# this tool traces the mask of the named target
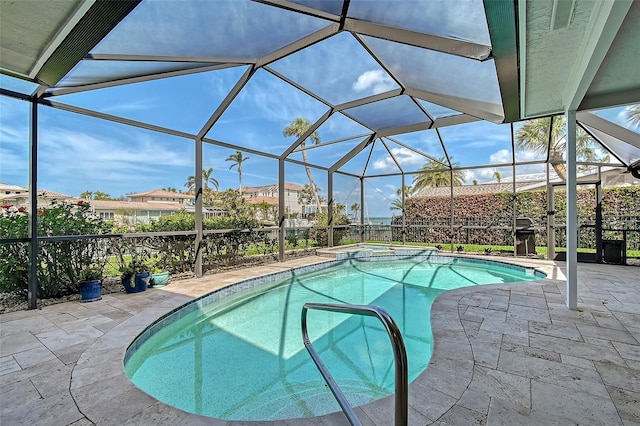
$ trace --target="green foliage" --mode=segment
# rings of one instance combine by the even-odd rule
[[[328,214],[325,212],[321,212],[316,215],[316,229],[314,236],[317,242],[318,246],[324,247],[328,246]],[[333,226],[347,225],[350,223],[349,216],[339,211],[344,211],[337,206],[334,208],[333,221]],[[333,234],[333,245],[339,245],[346,231],[342,229],[334,229]]]
[[[36,268],[39,298],[57,297],[77,291],[77,284],[82,278],[82,270],[90,266],[103,268],[109,257],[110,245],[107,240],[96,238],[85,238],[81,239],[64,239],[38,242],[38,261]],[[51,207],[38,209],[37,214],[37,228],[39,236],[62,236],[95,235],[103,234],[109,232],[109,225],[100,218],[91,214],[88,202],[81,201],[76,204],[64,203],[56,204]],[[26,293],[28,286],[28,272],[29,258],[28,243],[0,245],[0,292],[16,291]],[[0,228],[2,235],[11,238],[25,238],[29,215],[26,211],[4,209],[0,218]]]
[[[458,196],[454,197],[454,234],[450,233],[450,197],[413,197],[407,200],[405,212],[407,225],[409,226],[408,241],[441,241],[450,242],[452,237],[456,243],[467,243],[508,245],[513,238],[511,231],[488,227],[499,227],[510,228],[513,222],[514,198],[511,192],[504,193]],[[603,189],[603,229],[640,229],[640,187],[608,187]],[[515,198],[515,217],[530,217],[538,226],[536,241],[538,246],[546,246],[547,200],[546,190],[518,192]],[[578,219],[581,224],[595,224],[595,189],[578,188]],[[556,243],[561,246],[565,244],[566,238],[562,226],[566,213],[566,190],[555,190],[555,203]],[[585,247],[595,247],[595,233],[592,227],[581,227],[579,231],[579,243]],[[628,232],[627,249],[632,250],[640,249],[640,232]],[[622,238],[618,235],[605,234],[605,238]],[[466,226],[476,226],[478,229],[462,229]],[[400,235],[394,235],[393,239],[401,239]]]

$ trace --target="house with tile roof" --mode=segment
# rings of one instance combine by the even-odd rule
[[[300,217],[303,217],[310,213],[314,213],[316,209],[315,205],[300,203],[300,197],[303,187],[299,185],[290,183],[285,183],[285,209],[288,214]],[[277,208],[279,201],[279,188],[277,184],[257,187],[243,187],[242,195],[248,203],[257,204],[265,202]]]

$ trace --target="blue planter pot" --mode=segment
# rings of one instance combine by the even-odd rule
[[[151,276],[150,272],[145,272],[137,274],[122,279],[122,283],[127,293],[134,293],[146,291],[150,280]]]
[[[152,274],[152,278],[150,284],[150,286],[157,287],[161,287],[166,285],[169,279],[169,272],[162,272],[160,273],[154,273]]]
[[[81,296],[80,302],[84,303],[87,302],[91,302],[101,300],[102,282],[101,280],[95,280],[91,281],[84,281],[79,283],[79,287]]]

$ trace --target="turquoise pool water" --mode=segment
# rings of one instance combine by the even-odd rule
[[[400,327],[408,353],[410,381],[414,379],[427,367],[432,351],[432,335],[430,321],[430,308],[435,297],[444,291],[465,286],[531,280],[541,278],[530,270],[493,263],[440,258],[437,262],[430,258],[372,261],[349,260],[312,273],[297,275],[274,284],[246,289],[182,316],[178,310],[166,325],[153,332],[138,348],[127,352],[126,373],[138,387],[161,401],[186,411],[229,420],[270,420],[316,416],[340,410],[302,344],[300,321],[302,305],[307,302],[323,302],[378,305],[388,311]],[[373,318],[317,311],[308,311],[309,334],[316,349],[354,407],[391,394],[394,388],[393,355],[389,339],[380,322]]]

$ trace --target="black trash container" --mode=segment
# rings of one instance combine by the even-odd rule
[[[623,240],[602,240],[603,257],[602,258],[604,263],[613,264],[626,264],[626,248]]]

